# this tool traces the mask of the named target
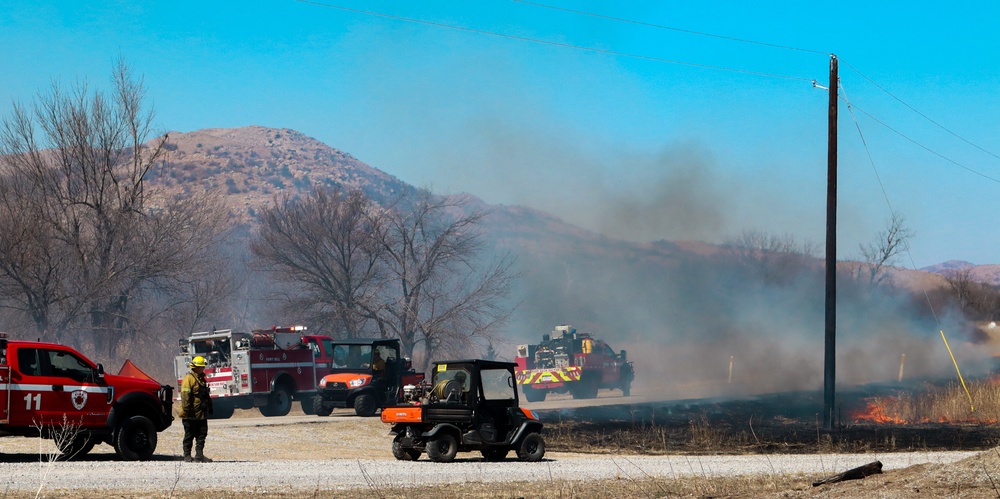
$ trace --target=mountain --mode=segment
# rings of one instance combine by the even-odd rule
[[[945,262],[923,268],[919,270],[947,277],[952,276],[960,272],[968,272],[970,280],[995,285],[1000,285],[1000,265],[994,264],[976,265],[966,261],[956,260],[950,260]]]

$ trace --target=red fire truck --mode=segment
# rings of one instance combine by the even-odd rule
[[[235,332],[228,329],[197,333],[180,341],[180,353],[175,359],[175,371],[178,387],[189,369],[189,362],[196,356],[205,357],[207,364],[205,372],[214,407],[212,418],[229,418],[236,408],[245,409],[258,407],[263,416],[283,416],[289,413],[293,400],[299,400],[304,413],[313,414],[313,398],[317,393],[316,388],[319,380],[330,372],[330,353],[332,349],[332,338],[326,336],[306,335],[304,325],[254,330],[248,333]]]
[[[121,460],[149,460],[157,446],[157,435],[172,424],[172,386],[159,384],[134,367],[130,369],[136,376],[107,374],[102,367],[68,346],[53,343],[12,340],[0,332],[0,435],[51,438],[64,459],[84,456],[96,445],[103,442],[112,445]]]
[[[599,389],[621,389],[624,396],[629,396],[634,375],[633,363],[629,362],[625,350],[617,353],[602,340],[593,338],[590,334],[577,332],[571,325],[556,326],[552,334],[544,334],[540,344],[518,345],[515,360],[517,367],[517,379],[528,402],[543,401],[548,392],[561,393],[570,392],[574,398],[595,398]]]

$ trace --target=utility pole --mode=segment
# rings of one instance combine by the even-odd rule
[[[827,195],[826,250],[826,259],[825,328],[824,385],[824,428],[829,431],[834,429],[836,357],[836,252],[837,186],[837,126],[838,104],[838,61],[835,54],[831,54],[830,63],[829,103],[828,118],[828,172]]]

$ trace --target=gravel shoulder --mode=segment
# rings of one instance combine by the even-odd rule
[[[208,464],[184,463],[180,460],[181,424],[177,424],[160,434],[157,455],[153,462],[116,462],[111,447],[101,444],[86,459],[72,462],[50,461],[55,450],[50,441],[21,438],[4,438],[0,460],[5,461],[0,487],[6,494],[22,495],[42,489],[53,495],[74,495],[73,490],[119,490],[142,495],[221,489],[260,495],[398,487],[454,483],[548,482],[554,480],[619,480],[730,477],[739,476],[805,474],[818,479],[878,460],[886,472],[928,463],[949,464],[981,454],[972,451],[802,455],[762,454],[755,455],[669,456],[602,455],[549,452],[542,463],[522,463],[511,457],[500,463],[486,463],[473,453],[461,453],[455,463],[441,464],[422,459],[416,462],[398,462],[391,456],[388,427],[377,418],[359,418],[345,414],[326,418],[300,415],[280,418],[245,417],[211,422],[206,453],[216,461]]]

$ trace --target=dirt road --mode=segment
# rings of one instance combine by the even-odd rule
[[[642,456],[547,453],[544,463],[522,463],[511,457],[500,463],[485,463],[478,454],[462,453],[454,464],[431,463],[425,456],[418,462],[399,462],[391,457],[388,427],[377,418],[359,418],[345,414],[324,418],[300,415],[279,418],[243,417],[211,422],[206,453],[216,461],[209,464],[183,463],[180,458],[181,427],[177,423],[160,435],[156,458],[149,462],[116,462],[111,448],[101,444],[85,459],[72,462],[51,462],[55,450],[50,441],[20,438],[3,438],[4,473],[0,485],[5,492],[32,493],[40,488],[54,495],[73,495],[73,491],[99,489],[133,494],[195,491],[201,489],[225,489],[261,495],[272,491],[308,493],[318,491],[397,487],[422,484],[600,479],[628,479],[638,477],[728,476],[762,474],[807,473],[823,476],[879,459],[888,471],[921,463],[949,463],[977,454],[973,452],[945,452],[885,454],[692,456]]]

